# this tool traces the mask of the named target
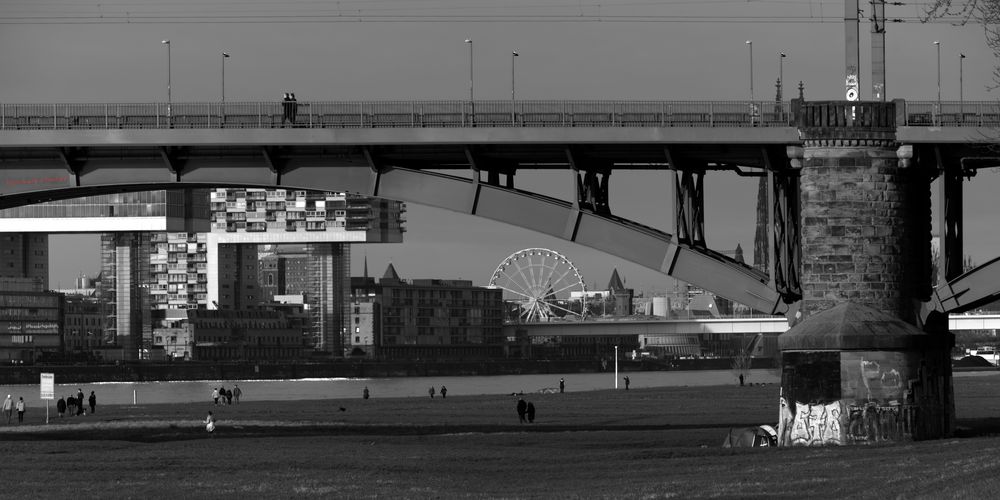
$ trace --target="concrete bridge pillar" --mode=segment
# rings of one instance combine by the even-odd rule
[[[831,103],[803,103],[798,126],[805,140],[803,148],[789,148],[792,166],[800,169],[800,224],[802,304],[790,330],[778,338],[782,356],[779,445],[861,444],[941,437],[950,433],[951,397],[950,348],[953,340],[946,331],[926,332],[917,317],[918,303],[930,294],[930,177],[911,163],[912,149],[896,144],[893,103]]]

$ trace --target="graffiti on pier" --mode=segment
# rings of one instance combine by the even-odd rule
[[[868,360],[863,357],[859,360],[860,374],[861,382],[865,389],[866,393],[866,399],[870,400],[877,399],[888,399],[897,398],[902,395],[903,386],[902,377],[897,369],[893,368],[888,370],[883,370],[879,362],[874,360]]]
[[[869,403],[855,404],[848,405],[848,416],[847,433],[848,441],[855,444],[872,443],[887,441],[898,441],[911,438],[914,421],[915,409],[913,405],[905,404],[891,404],[887,405],[870,402]]]
[[[785,399],[780,397],[781,413],[779,424],[779,444],[783,446],[791,445],[808,446],[816,446],[842,443],[841,404],[837,402],[826,404],[804,404],[796,402],[794,415]]]

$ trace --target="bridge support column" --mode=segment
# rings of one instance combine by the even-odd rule
[[[954,340],[947,332],[926,332],[920,328],[915,302],[928,294],[930,269],[924,257],[930,238],[927,207],[930,188],[927,175],[910,164],[907,150],[898,150],[891,124],[881,123],[878,117],[892,118],[883,108],[894,103],[805,103],[809,106],[828,108],[810,116],[821,122],[800,122],[800,129],[806,137],[800,179],[802,269],[801,280],[803,298],[799,314],[790,330],[779,337],[782,361],[779,431],[779,445],[863,444],[943,437],[950,433],[952,412],[949,350]]]

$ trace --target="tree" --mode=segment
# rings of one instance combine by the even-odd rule
[[[970,22],[980,23],[983,27],[987,46],[1000,58],[1000,0],[932,0],[926,10],[921,22],[927,22],[937,19],[947,18],[956,19],[959,24],[964,25]],[[994,82],[1000,85],[1000,69],[994,68]]]
[[[745,379],[749,379],[749,370],[751,369],[753,353],[764,334],[756,334],[751,338],[749,342],[741,346],[741,350],[734,358],[732,362],[731,368],[734,374],[738,376],[743,375]],[[742,336],[741,343],[742,345]]]

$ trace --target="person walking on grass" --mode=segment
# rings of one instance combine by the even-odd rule
[[[233,390],[233,397],[235,400],[236,404],[239,404],[241,395],[242,395],[242,391],[238,386],[236,384]]]
[[[627,376],[625,376],[624,379],[625,391],[629,390],[630,384],[630,378]]]
[[[431,386],[428,391],[430,398],[432,398],[433,399],[435,395],[435,388],[432,386]]]
[[[13,407],[13,402],[9,393],[8,395],[4,402],[3,401],[2,410],[6,417],[7,423],[9,426],[11,419]]]
[[[527,402],[526,411],[528,423],[533,423],[535,416],[535,407],[532,402]]]
[[[85,415],[84,403],[85,399],[84,398],[84,394],[82,389],[78,388],[77,397],[76,396],[77,404],[77,415]]]
[[[447,390],[448,389],[444,386],[442,386],[440,390],[440,395],[441,393],[442,398],[446,398]]]
[[[559,391],[560,393],[564,393],[565,387],[565,382],[563,378],[560,378],[559,385]]]
[[[65,399],[61,397],[57,402],[57,411],[60,418],[64,418],[67,407],[67,405]]]
[[[519,398],[516,408],[519,418],[519,423],[526,423],[527,404],[523,398]]]
[[[220,393],[218,388],[213,388],[212,397],[215,405],[218,405],[219,397],[220,397]]]
[[[25,408],[25,404],[23,400],[23,397],[19,397],[16,407],[18,415],[18,425],[23,424],[23,419]]]
[[[366,386],[363,391],[363,399],[367,400],[370,396],[369,388]]]
[[[94,391],[92,391],[90,395],[88,400],[91,411],[91,415],[92,414],[96,413],[96,409],[97,399]]]

